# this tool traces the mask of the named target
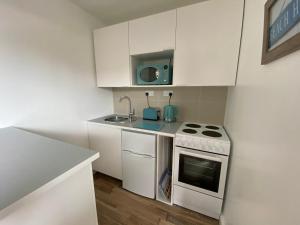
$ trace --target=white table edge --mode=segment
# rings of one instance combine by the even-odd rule
[[[94,155],[83,161],[57,177],[45,184],[30,193],[16,201],[10,205],[0,211],[0,219],[8,215],[14,211],[17,208],[23,205],[27,200],[35,197],[42,193],[43,193],[49,190],[53,187],[59,184],[77,172],[89,165],[94,161],[100,157],[99,153],[95,153]]]

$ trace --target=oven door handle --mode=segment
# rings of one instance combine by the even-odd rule
[[[182,149],[179,153],[179,154],[183,154],[195,157],[209,160],[218,162],[222,162],[222,158],[217,156],[209,156],[205,154],[201,153],[197,154],[186,151],[182,151]]]

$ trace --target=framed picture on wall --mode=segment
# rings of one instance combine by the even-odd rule
[[[267,64],[277,59],[287,55],[295,51],[300,49],[300,0],[268,0],[265,5],[264,28],[263,48],[262,53],[262,57],[261,64]]]

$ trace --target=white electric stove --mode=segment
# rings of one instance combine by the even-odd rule
[[[226,132],[222,126],[205,124],[193,123],[186,122],[181,125],[176,134],[175,144],[178,146],[190,148],[198,150],[210,152],[218,154],[229,155],[230,153],[230,141],[228,137]]]
[[[222,206],[227,173],[227,169],[231,143],[229,138],[224,128],[221,126],[205,124],[185,122],[178,130],[175,137],[174,178],[174,203],[209,216],[218,219],[221,213]]]

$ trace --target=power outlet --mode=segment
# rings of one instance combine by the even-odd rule
[[[148,92],[148,96],[150,97],[154,96],[154,91],[145,91],[145,96]]]
[[[165,97],[169,97],[170,92],[173,96],[173,91],[167,90],[165,91],[163,91],[163,96]]]

